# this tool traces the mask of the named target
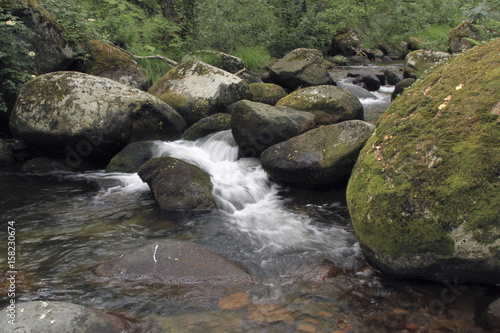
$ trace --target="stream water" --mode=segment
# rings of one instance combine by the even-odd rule
[[[200,214],[164,214],[159,211],[149,187],[135,174],[105,173],[101,171],[78,173],[27,174],[6,170],[0,171],[0,251],[6,253],[7,221],[16,221],[16,266],[18,270],[18,301],[61,301],[85,305],[127,318],[132,324],[130,332],[406,332],[487,332],[481,325],[482,313],[489,302],[500,296],[500,288],[494,286],[464,285],[452,280],[442,284],[422,281],[394,279],[373,270],[365,262],[351,224],[345,200],[345,188],[322,191],[286,188],[269,181],[256,158],[238,159],[238,147],[228,130],[196,141],[156,142],[155,156],[172,156],[196,165],[208,172],[214,185],[213,191],[219,208],[215,212]],[[89,270],[93,266],[159,239],[175,239],[199,244],[237,264],[255,277],[256,283],[249,286],[168,286],[98,279]],[[362,100],[368,115],[376,119],[380,104],[386,103],[391,88],[383,88],[376,100]],[[4,277],[7,270],[7,254],[0,257],[0,272]],[[3,290],[0,296],[0,307],[6,306],[7,299]],[[95,180],[108,185],[95,189]],[[6,291],[4,278],[0,285]]]

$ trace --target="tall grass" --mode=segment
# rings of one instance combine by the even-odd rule
[[[138,59],[137,63],[147,71],[149,77],[152,81],[154,83],[166,74],[169,70],[173,68],[173,66],[160,59]]]
[[[261,69],[269,63],[271,59],[270,55],[266,49],[260,46],[252,46],[250,47],[241,47],[236,50],[235,55],[243,60],[245,64],[246,69],[249,71],[253,71]]]

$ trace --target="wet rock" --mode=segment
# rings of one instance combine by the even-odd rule
[[[244,271],[226,259],[210,251],[199,245],[190,243],[170,240],[163,240],[147,245],[92,268],[95,275],[128,280],[139,280],[146,283],[153,282],[169,285],[232,285],[252,283],[254,279]]]
[[[352,93],[359,99],[377,99],[377,97],[366,89],[358,85],[351,83],[347,80],[345,81],[341,81],[337,82],[337,87],[341,88]]]
[[[65,156],[70,167],[88,158],[108,160],[130,142],[153,139],[170,140],[179,138],[187,125],[181,116],[169,106],[153,96],[144,92],[109,79],[76,72],[56,72],[40,76],[24,85],[10,119],[10,125],[13,135],[28,142],[36,149],[45,150]]]
[[[488,307],[486,311],[486,319],[487,323],[490,328],[495,329],[495,332],[500,331],[500,299],[497,299],[497,300],[491,303]]]
[[[184,139],[193,141],[206,136],[217,132],[231,129],[231,115],[224,113],[217,113],[210,116],[204,118],[194,124],[185,132],[183,137]]]
[[[282,142],[314,128],[316,124],[313,113],[298,111],[292,108],[283,106],[275,107],[266,104],[253,102],[247,100],[243,100],[235,104],[231,118],[231,128],[233,136],[235,140],[241,148],[241,155],[249,157],[258,157],[267,148],[277,143]]]
[[[299,48],[292,51],[283,58],[277,61],[270,69],[270,77],[272,82],[280,85],[286,88],[293,90],[299,87],[304,87],[334,83],[328,73],[326,62],[321,51],[314,49]]]
[[[310,187],[337,184],[345,184],[349,177],[360,150],[371,135],[375,125],[359,120],[351,120],[328,126],[323,126],[266,149],[261,156],[262,168],[269,174],[270,178],[278,182],[298,186]]]
[[[0,140],[0,167],[13,165],[15,163],[14,152],[13,146],[2,140]]]
[[[218,303],[218,307],[222,310],[234,310],[242,307],[248,304],[249,302],[249,293],[240,292],[239,293],[235,293],[228,296],[220,299]]]
[[[367,260],[375,267],[386,273],[409,277],[421,277],[438,281],[451,280],[497,283],[500,279],[500,230],[498,226],[500,200],[498,171],[500,167],[499,125],[500,73],[497,69],[500,64],[500,39],[465,52],[437,67],[397,98],[377,124],[377,130],[361,152],[347,189],[347,201],[353,225]]]
[[[56,159],[45,157],[39,157],[26,161],[21,168],[21,171],[28,173],[46,173],[60,171],[70,172],[74,170],[71,167],[67,166],[64,159]]]
[[[294,92],[279,101],[275,106],[287,106],[302,111],[307,111],[313,113],[316,117],[317,123],[326,125],[353,119],[363,119],[363,107],[355,95],[350,92],[335,86],[324,85],[301,89]]]
[[[377,91],[380,89],[381,83],[379,79],[376,75],[370,74],[366,75],[362,75],[359,79],[360,82],[364,83],[369,91]]]
[[[353,30],[348,31],[342,31],[336,35],[334,37],[332,41],[331,50],[331,55],[336,55],[340,54],[346,57],[350,57],[358,54],[362,47],[363,42],[363,38],[360,34]]]
[[[184,314],[176,316],[166,317],[155,317],[150,325],[144,332],[148,331],[155,332],[173,332],[180,333],[203,332],[242,332],[246,331],[244,320],[240,316],[228,313],[223,313],[215,311],[210,311],[206,312],[189,314]]]
[[[124,320],[118,317],[108,314],[101,310],[94,309],[75,304],[50,301],[51,302],[37,301],[16,304],[17,310],[16,325],[9,324],[8,307],[2,310],[2,315],[0,319],[0,326],[3,328],[11,327],[13,332],[62,333],[121,333],[127,331],[129,327],[128,323]]]
[[[157,144],[153,141],[140,141],[138,142],[134,142],[128,145],[124,148],[116,155],[112,158],[106,168],[106,172],[118,172],[133,173],[137,172],[140,167],[150,159],[154,157],[154,150]]]
[[[212,50],[199,50],[191,52],[183,57],[182,63],[190,61],[197,60],[211,65],[233,74],[245,68],[244,62],[242,59],[232,55],[218,51]]]
[[[149,88],[151,84],[146,72],[130,55],[112,45],[105,43],[99,40],[92,40],[88,42],[87,50],[88,58],[85,62],[85,73],[97,76],[105,77],[126,85],[145,91]]]
[[[408,54],[405,60],[403,76],[405,78],[416,78],[422,75],[424,72],[442,61],[446,61],[452,57],[450,54],[443,52],[428,50],[417,50],[419,51],[414,51]]]
[[[138,173],[142,180],[148,183],[161,209],[167,211],[208,211],[216,208],[215,200],[212,194],[213,185],[208,174],[196,166],[192,165],[181,160],[169,157],[156,158],[151,159],[139,168]]]
[[[386,85],[387,84],[390,85],[395,85],[398,83],[403,80],[403,79],[402,75],[396,73],[390,70],[385,70],[384,72]]]
[[[280,86],[275,84],[269,83],[254,83],[249,85],[251,96],[251,100],[255,102],[267,104],[274,106],[279,100],[287,95],[286,91]]]
[[[217,113],[223,113],[227,106],[239,100],[249,98],[249,90],[248,85],[245,81],[230,73],[213,66],[204,63],[196,60],[194,61],[189,61],[175,67],[153,85],[148,92],[164,101],[178,111],[188,124],[191,125],[205,117]]]
[[[407,88],[413,85],[416,81],[416,79],[412,78],[408,78],[402,80],[395,85],[395,88],[391,95],[391,100],[393,100],[401,94]]]

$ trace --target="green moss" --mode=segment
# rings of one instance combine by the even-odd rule
[[[452,255],[455,251],[449,235],[451,229],[465,223],[466,229],[475,232],[476,239],[481,243],[498,238],[499,194],[500,146],[497,141],[500,136],[499,116],[491,112],[500,99],[500,40],[472,49],[432,70],[425,78],[417,82],[395,101],[378,122],[376,132],[363,149],[348,186],[347,193],[349,209],[357,235],[362,243],[378,252],[393,254],[424,252],[432,252],[444,255]]]
[[[127,70],[130,66],[135,64],[129,55],[113,46],[98,40],[92,40],[88,43],[87,52],[89,56],[87,63],[87,73],[93,75],[98,75],[104,72],[109,71]]]
[[[169,105],[173,108],[177,110],[183,109],[187,107],[187,103],[185,97],[170,90],[168,90],[157,97]]]

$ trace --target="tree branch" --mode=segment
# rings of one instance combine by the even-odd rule
[[[138,59],[159,59],[164,61],[174,66],[177,66],[179,63],[175,61],[160,55],[146,56],[141,56],[135,55],[124,49],[119,47],[116,47],[120,50],[126,53],[132,57]]]

